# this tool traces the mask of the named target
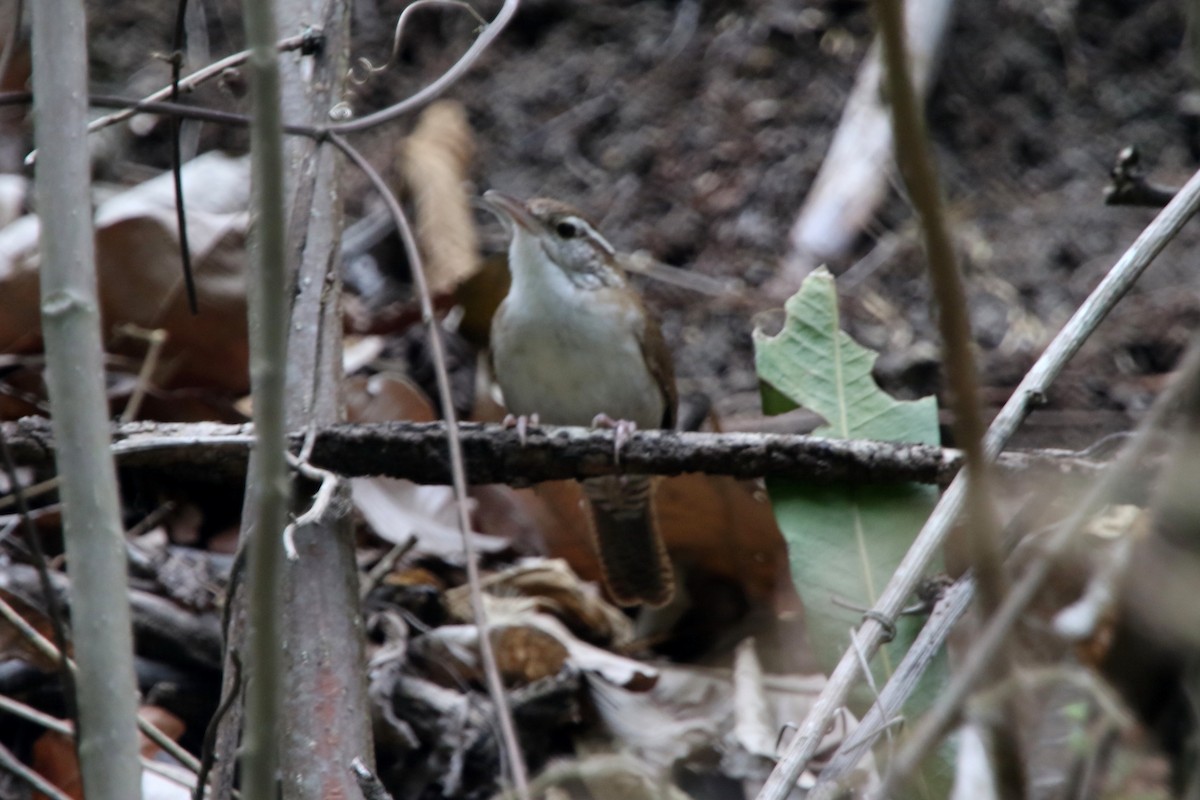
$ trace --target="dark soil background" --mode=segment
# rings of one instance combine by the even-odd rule
[[[757,396],[749,334],[755,322],[779,323],[751,313],[780,305],[759,291],[785,257],[789,228],[818,169],[871,38],[866,4],[841,2],[527,2],[507,33],[451,95],[466,104],[478,135],[478,184],[524,195],[544,194],[564,198],[588,211],[620,249],[646,248],[665,262],[745,282],[739,296],[716,300],[655,284],[646,286],[676,353],[682,388],[706,391],[725,415],[756,411]],[[956,9],[929,109],[929,125],[968,282],[985,383],[998,406],[1054,333],[1153,216],[1154,211],[1103,205],[1109,170],[1122,146],[1137,145],[1150,172],[1166,184],[1181,184],[1195,167],[1196,118],[1185,113],[1194,87],[1183,52],[1185,21],[1177,2],[963,2]],[[1170,369],[1200,310],[1189,258],[1198,234],[1191,227],[1169,248],[1051,396],[1048,439],[1034,434],[1026,443],[1083,445],[1104,431],[1125,427],[1158,389],[1158,376]],[[888,387],[910,395],[936,389],[936,338],[922,256],[910,208],[895,191],[855,253],[830,267],[849,276],[843,286],[848,329],[884,355],[879,370]],[[445,67],[460,51],[469,23],[448,14],[415,27],[404,70],[370,104],[400,96]],[[884,242],[891,257],[853,266]]]
[[[646,249],[662,261],[738,282],[742,288],[716,299],[655,283],[645,286],[676,355],[682,392],[705,392],[726,419],[758,412],[750,333],[755,324],[778,325],[779,295],[762,292],[786,255],[789,228],[820,165],[872,36],[866,3],[828,0],[737,2],[579,2],[528,0],[497,43],[447,96],[464,103],[477,136],[476,187],[559,197],[584,209],[620,249]],[[929,108],[929,127],[969,288],[984,381],[993,407],[1001,403],[1044,345],[1152,217],[1153,210],[1103,205],[1109,170],[1122,147],[1137,145],[1150,175],[1167,184],[1181,184],[1194,168],[1198,145],[1195,86],[1184,50],[1185,17],[1177,0],[960,1],[953,18]],[[1104,432],[1128,427],[1172,367],[1200,311],[1189,255],[1199,236],[1191,225],[1159,260],[1054,390],[1047,410],[1034,415],[1024,444],[1085,445]],[[913,215],[895,190],[853,253],[829,265],[842,279],[847,329],[883,355],[878,371],[885,386],[906,396],[937,390],[937,340]],[[126,1],[93,15],[94,79],[106,89],[153,83],[166,72],[150,55],[168,48],[171,12],[165,5]],[[407,95],[445,69],[467,46],[476,23],[460,11],[434,9],[414,15],[399,64],[388,75],[356,88],[349,102],[361,114]],[[361,0],[356,8],[357,55],[383,62],[402,2]],[[212,57],[240,48],[241,30],[232,2],[208,11]],[[360,135],[359,141],[381,167],[392,163],[394,144],[412,125],[408,121]],[[138,142],[130,158],[165,166],[162,140]],[[360,212],[373,202],[360,175],[349,174],[351,213]],[[244,134],[205,127],[204,144],[238,147]],[[214,88],[197,99],[228,105]],[[304,21],[282,21],[282,33],[293,33]],[[479,5],[489,16],[500,5],[494,0]]]

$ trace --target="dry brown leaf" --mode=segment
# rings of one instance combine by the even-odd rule
[[[464,312],[458,331],[469,341],[482,349],[490,340],[490,325],[496,310],[507,294],[511,283],[506,254],[493,254],[483,260],[478,270],[458,287],[456,298]]]
[[[475,507],[473,518],[474,524],[481,533],[502,538],[508,541],[516,552],[524,554],[541,554],[545,552],[545,531],[555,524],[555,519],[541,499],[531,489],[516,489],[500,484],[471,485],[468,490]]]
[[[580,758],[555,761],[542,770],[531,783],[530,788],[534,796],[548,800],[573,800],[584,797],[594,800],[691,800],[691,796],[673,785],[661,775],[656,775],[644,765],[624,754],[596,754]],[[575,786],[581,786],[585,793],[579,791]]]
[[[543,551],[549,558],[560,558],[566,561],[572,571],[583,579],[597,584],[601,583],[601,571],[589,529],[586,506],[580,485],[574,481],[547,481],[536,485],[531,490],[544,505],[552,520],[543,533]]]
[[[689,474],[662,479],[656,488],[655,505],[665,543],[674,560],[687,565],[693,580],[715,579],[740,586],[749,600],[782,611],[799,609],[799,603],[789,576],[786,547],[764,490],[756,484],[727,477]],[[693,585],[693,596],[703,599],[702,586]]]
[[[567,659],[567,649],[552,636],[532,626],[491,621],[490,635],[497,666],[506,686],[520,686],[557,674]],[[430,662],[432,670],[449,669],[447,674],[476,681],[483,681],[483,670],[478,655],[478,629],[473,625],[448,625],[436,628],[413,642],[412,649]]]
[[[463,106],[457,102],[444,100],[432,104],[423,112],[413,133],[401,143],[399,158],[399,167],[406,189],[414,199],[416,210],[415,232],[425,260],[425,269],[431,292],[436,295],[452,291],[479,268],[478,239],[469,197],[465,187],[475,149],[471,130]]]
[[[628,645],[633,639],[633,629],[629,618],[600,597],[596,584],[583,582],[562,559],[540,559],[512,567],[483,579],[482,588],[490,594],[505,597],[519,596],[531,600],[536,611],[554,616],[575,633],[591,641],[608,643],[618,648]],[[448,613],[456,619],[469,622],[472,618],[468,586],[463,585],[446,592],[445,599]]]
[[[33,743],[31,763],[32,769],[73,800],[84,800],[82,778],[72,736],[48,730]],[[47,796],[35,790],[31,795],[34,800],[48,800]]]
[[[571,661],[576,668],[604,679],[608,683],[633,692],[643,692],[651,690],[657,682],[659,673],[655,667],[592,645],[577,638],[557,619],[545,614],[535,614],[529,621],[530,625],[554,637],[566,647]]]
[[[647,691],[657,680],[657,670],[653,667],[584,642],[578,638],[559,620],[538,610],[538,601],[530,598],[500,597],[489,594],[485,598],[493,643],[498,663],[506,679],[527,682],[556,674],[568,660],[577,669],[633,691]],[[478,660],[478,628],[473,625],[449,625],[435,629],[413,643],[414,647],[433,657],[433,663],[454,664],[456,672],[482,679],[482,670]]]
[[[201,314],[193,316],[187,307],[179,255],[172,177],[168,172],[102,202],[95,214],[97,264],[102,318],[107,333],[128,322],[148,330],[161,329],[167,332],[161,367],[153,382],[162,389],[193,385],[241,393],[248,388],[245,289],[245,239],[249,187],[248,160],[208,152],[183,167],[189,238]],[[0,230],[0,353],[36,353],[41,346],[38,287],[38,218],[27,215]],[[141,359],[145,351],[144,343],[127,341],[107,349]]]
[[[40,226],[37,218],[31,215],[20,218],[0,229],[0,324],[0,352],[13,353],[27,353],[36,351],[41,345],[37,248]]]
[[[379,373],[368,377],[360,376],[351,377],[344,382],[348,421],[354,423],[375,423],[397,421],[432,422],[438,418],[429,400],[421,389],[405,377],[396,373]]]
[[[720,604],[728,592],[706,592],[705,588],[718,584],[737,587],[750,603],[789,613],[801,608],[788,569],[786,548],[764,491],[754,483],[721,476],[689,474],[664,478],[655,483],[654,503],[663,538],[673,561],[686,568],[687,579],[694,601],[702,605],[710,601]],[[600,569],[588,529],[587,510],[577,481],[555,481],[538,484],[533,489],[554,520],[543,529],[544,551],[548,557],[565,559],[575,573],[586,580],[600,582]]]
[[[188,309],[183,282],[171,175],[163,174],[103,203],[96,211],[97,262],[104,319],[109,328],[130,322],[146,329],[164,329],[168,337],[163,354],[166,376],[155,381],[161,386],[197,385],[241,392],[248,388],[248,350],[246,320],[245,263],[249,192],[248,160],[211,152],[184,165],[183,176],[189,240],[200,313],[193,316]]]

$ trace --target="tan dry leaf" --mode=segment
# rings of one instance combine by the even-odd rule
[[[490,636],[497,666],[506,686],[522,686],[559,673],[568,656],[567,649],[552,636],[529,625],[493,621],[490,627]],[[412,648],[431,664],[433,669],[444,668],[452,675],[479,681],[483,681],[483,671],[478,652],[478,628],[473,625],[445,625],[432,630],[413,642]]]
[[[343,390],[346,396],[347,420],[353,423],[377,423],[395,421],[431,422],[438,418],[429,400],[418,386],[406,377],[397,373],[379,373],[369,376],[352,376],[345,381]]]
[[[162,358],[171,378],[159,375],[157,385],[207,386],[238,392],[246,391],[249,385],[245,282],[249,191],[249,158],[233,158],[215,152],[202,155],[183,166],[182,173],[190,250],[200,313],[193,316],[188,309],[181,268],[172,176],[167,172],[103,203],[96,211],[97,266],[106,331],[128,322],[146,329],[164,329],[168,336]]]
[[[201,313],[194,317],[187,308],[180,263],[172,176],[167,172],[101,203],[94,215],[102,322],[107,336],[119,326],[131,323],[147,330],[162,329],[167,333],[160,374],[154,380],[159,387],[198,386],[241,392],[248,388],[248,348],[246,338],[245,274],[245,239],[249,190],[248,160],[210,152],[185,164],[182,171],[193,269]],[[0,230],[0,353],[36,353],[41,344],[38,289],[38,218],[27,215]],[[127,343],[131,357],[142,358],[146,347],[140,343]]]
[[[576,669],[603,678],[605,682],[636,692],[650,690],[657,680],[658,671],[653,667],[581,641],[559,620],[538,610],[538,601],[529,598],[499,597],[489,594],[485,598],[493,643],[499,665],[506,679],[527,682],[556,674],[568,660]],[[458,673],[479,677],[481,672],[478,660],[478,627],[470,624],[441,626],[419,639],[421,648],[434,648],[437,663],[455,663]]]
[[[533,602],[535,611],[551,615],[564,623],[569,628],[593,641],[607,642],[619,649],[633,640],[633,628],[629,618],[601,597],[595,585],[583,581],[573,572],[565,561],[560,559],[539,559],[515,566],[485,578],[482,582],[483,589],[490,594],[503,597],[523,597]],[[472,618],[468,586],[462,585],[446,592],[445,599],[448,612],[455,619],[469,622]]]
[[[414,200],[416,211],[415,233],[425,261],[425,271],[433,295],[440,295],[454,290],[459,284],[478,270],[479,262],[477,233],[472,213],[470,197],[465,187],[475,148],[472,133],[462,105],[454,101],[439,101],[431,105],[422,113],[415,130],[400,144],[399,167],[406,189]]]

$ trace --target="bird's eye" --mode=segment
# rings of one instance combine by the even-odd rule
[[[571,239],[577,237],[580,231],[579,227],[571,221],[564,220],[556,223],[555,230],[558,236],[565,239]]]

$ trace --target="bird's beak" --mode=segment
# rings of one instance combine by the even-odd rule
[[[508,225],[522,228],[528,231],[533,232],[537,230],[538,222],[522,201],[512,196],[493,190],[488,190],[481,198],[483,206],[498,217]]]

